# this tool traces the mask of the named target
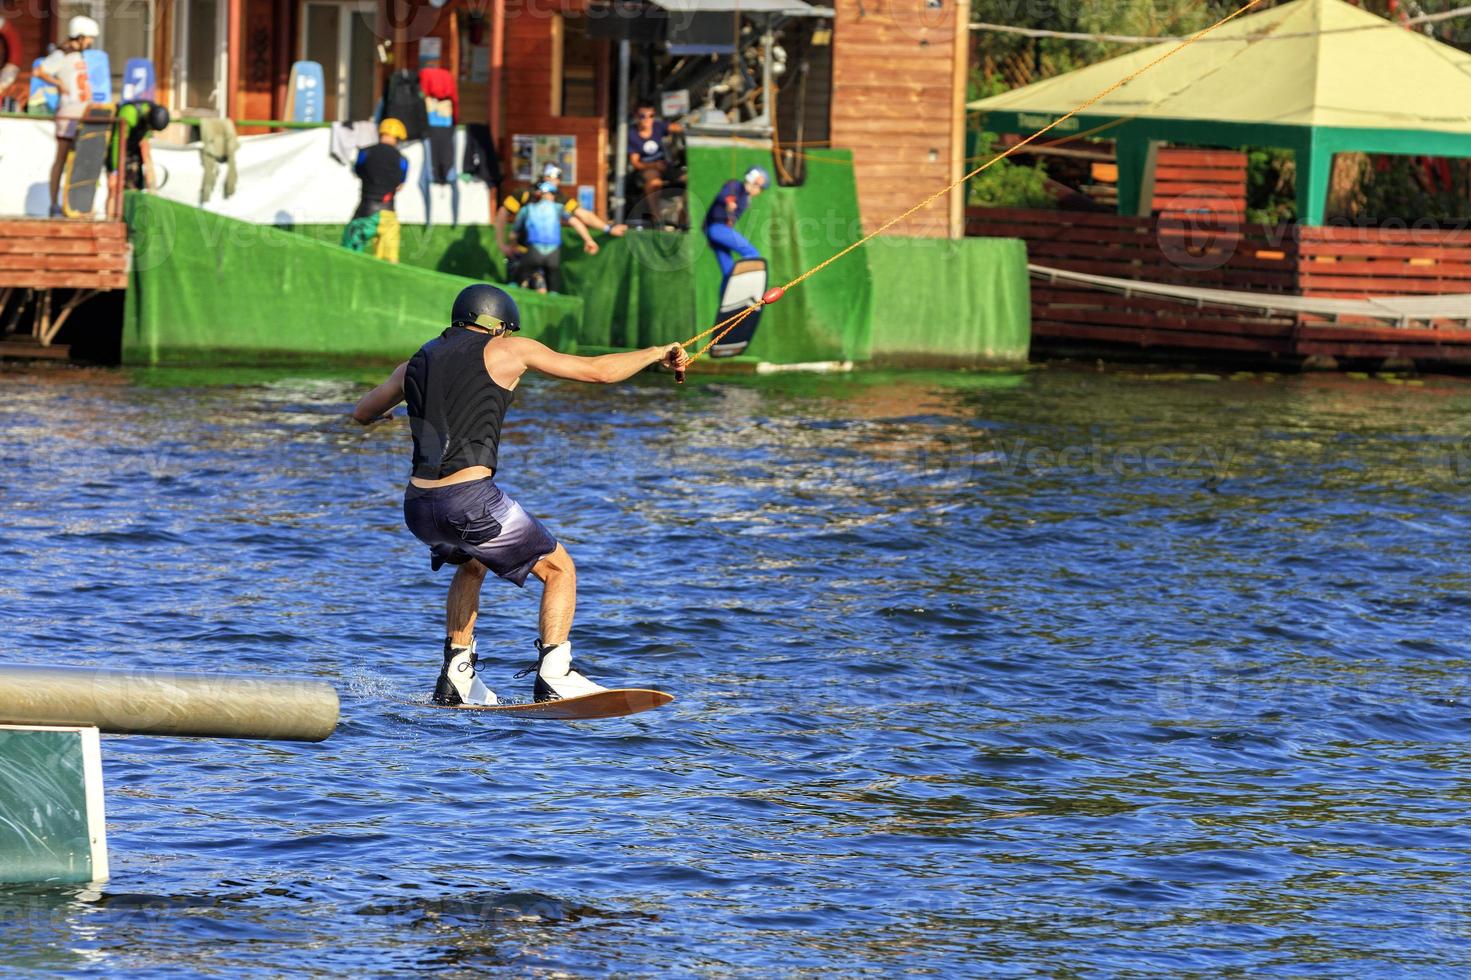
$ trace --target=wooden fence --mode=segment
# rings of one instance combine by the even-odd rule
[[[1136,218],[1097,213],[973,207],[967,211],[967,234],[1022,238],[1032,264],[1129,280],[1280,295],[1358,298],[1380,295],[1471,294],[1471,230],[1262,227],[1205,215]],[[1322,318],[1281,313],[1262,313],[1204,302],[1122,294],[1077,284],[1033,278],[1033,343],[1042,348],[1100,344],[1297,357],[1319,354],[1358,358],[1408,357],[1460,364],[1471,363],[1471,330],[1450,322],[1407,331],[1373,321],[1330,323]]]

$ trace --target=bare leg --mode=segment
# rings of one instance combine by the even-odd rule
[[[57,150],[49,180],[50,199],[48,205],[48,211],[57,206],[61,181],[65,166],[66,159],[72,145],[72,139],[57,139]]]
[[[644,188],[649,209],[656,227],[662,227],[664,220],[662,212],[661,191],[664,185],[660,170],[649,170],[645,174]]]
[[[473,559],[458,567],[450,587],[447,600],[446,631],[452,646],[464,647],[470,644],[478,614],[480,591],[488,569],[478,561]]]
[[[539,622],[541,642],[549,647],[567,641],[575,612],[576,598],[576,575],[574,563],[564,548],[559,544],[556,549],[533,566],[532,573],[544,583]]]

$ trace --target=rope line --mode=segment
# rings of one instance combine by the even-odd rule
[[[1185,40],[1187,36],[1175,35],[1146,36],[1102,33],[1060,31],[984,22],[971,22],[968,27],[973,31],[1019,35],[1024,37],[1133,44],[1161,43]],[[1213,42],[1224,42],[1244,40],[1277,40],[1296,39],[1387,28],[1408,28],[1437,23],[1471,14],[1471,6],[1463,6],[1452,10],[1397,20],[1383,19],[1383,23],[1309,31],[1266,34],[1259,38],[1222,38],[1208,39]]]
[[[1108,96],[1209,34],[1261,4],[1265,0],[1250,0],[1246,4],[1210,26],[1199,31],[1168,51],[1107,87],[1081,104],[937,191],[824,260],[800,274],[776,290],[768,290],[768,294],[776,292],[778,297],[917,212],[927,207],[995,164],[1009,157],[1069,119],[1084,112]],[[692,364],[745,318],[765,304],[765,297],[680,344],[685,348],[711,334],[717,335],[689,359]]]

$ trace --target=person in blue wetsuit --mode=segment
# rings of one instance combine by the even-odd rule
[[[761,255],[754,246],[735,229],[735,225],[753,197],[758,196],[771,182],[767,171],[760,167],[753,167],[739,180],[728,181],[719,190],[705,217],[704,231],[720,265],[723,279],[729,276],[737,258],[757,258]]]
[[[594,255],[598,249],[582,221],[558,202],[556,185],[548,180],[537,184],[535,198],[518,209],[513,228],[518,240],[528,249],[519,259],[518,272],[521,284],[535,289],[541,293],[562,291],[560,271],[561,225],[565,223],[571,226],[583,240],[585,250]]]

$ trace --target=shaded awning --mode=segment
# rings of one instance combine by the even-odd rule
[[[1115,138],[1119,146],[1121,211],[1135,214],[1141,202],[1140,185],[1150,140],[1201,146],[1271,146],[1292,149],[1297,156],[1298,221],[1312,225],[1323,223],[1333,153],[1348,152],[1471,157],[1471,54],[1408,29],[1341,0],[1296,0],[1231,21],[1186,50],[1175,41],[1152,46],[968,104],[981,127],[998,132],[1031,133],[1088,104],[1050,131],[1053,138],[1085,135]]]

